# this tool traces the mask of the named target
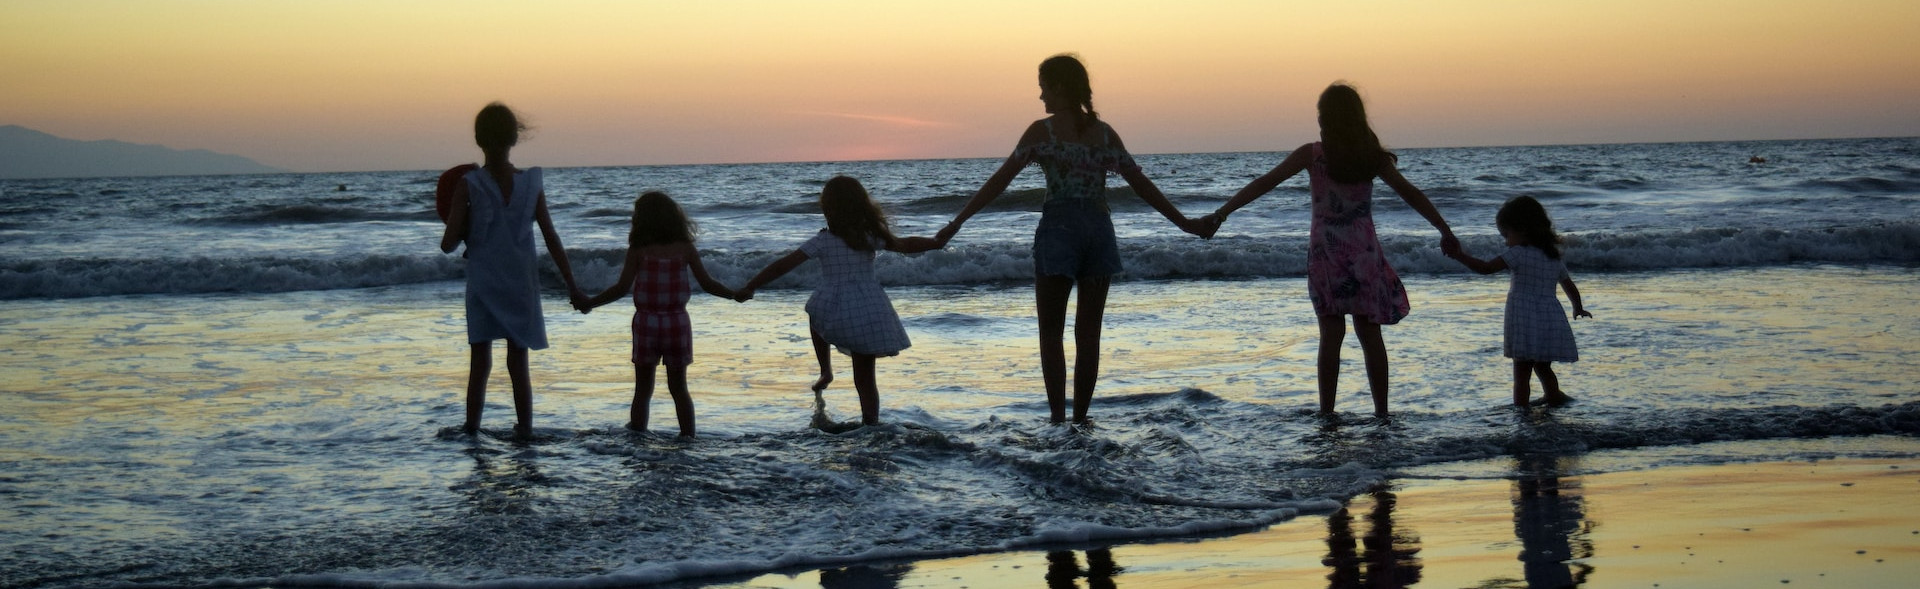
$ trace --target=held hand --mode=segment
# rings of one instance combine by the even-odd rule
[[[1583,308],[1576,308],[1574,311],[1574,315],[1576,319],[1582,317],[1591,318],[1594,316]]]
[[[950,223],[937,232],[934,238],[939,243],[939,248],[944,249],[959,230],[959,226],[954,223]]]
[[[1215,213],[1204,216],[1197,221],[1202,225],[1202,230],[1198,235],[1204,239],[1210,239],[1216,234],[1224,222],[1224,218]]]
[[[577,289],[570,293],[570,305],[583,314],[589,314],[593,307],[589,304],[591,299]]]
[[[754,289],[739,289],[734,292],[733,300],[738,303],[743,303],[752,299],[754,293]]]
[[[1458,258],[1464,251],[1457,238],[1450,233],[1442,235],[1440,245],[1443,254],[1451,258]]]

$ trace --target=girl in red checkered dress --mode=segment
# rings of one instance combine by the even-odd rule
[[[687,271],[709,295],[732,299],[735,292],[708,275],[694,246],[695,226],[674,200],[662,192],[646,192],[636,199],[627,255],[618,281],[581,305],[583,313],[631,293],[636,309],[632,325],[634,342],[635,392],[627,429],[643,432],[647,431],[649,406],[654,387],[656,365],[664,365],[682,437],[695,436],[694,408],[686,384],[686,368],[692,361],[692,332],[686,306],[691,294]]]

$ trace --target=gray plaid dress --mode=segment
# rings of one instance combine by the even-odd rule
[[[823,230],[799,248],[820,265],[821,280],[805,306],[811,329],[843,353],[892,357],[912,345],[902,323],[873,271],[876,252],[852,249],[840,237]],[[883,247],[876,239],[873,250]]]
[[[1578,353],[1568,317],[1557,296],[1558,281],[1568,277],[1564,261],[1548,258],[1542,250],[1529,246],[1512,246],[1502,254],[1511,274],[1510,288],[1505,309],[1503,350],[1506,357],[1518,360],[1542,362],[1578,362]]]

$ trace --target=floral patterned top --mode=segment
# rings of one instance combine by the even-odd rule
[[[1139,171],[1140,167],[1124,148],[1112,145],[1112,129],[1104,123],[1096,121],[1101,130],[1101,145],[1095,145],[1060,141],[1054,133],[1053,118],[1043,120],[1049,133],[1048,141],[1026,145],[1015,150],[1014,157],[1030,162],[1038,162],[1046,176],[1047,189],[1046,202],[1062,199],[1092,199],[1104,202],[1106,177],[1109,172]]]

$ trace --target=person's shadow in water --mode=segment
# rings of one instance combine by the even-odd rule
[[[819,572],[819,581],[823,589],[893,589],[899,587],[901,582],[913,569],[912,564],[899,564],[895,565],[859,565],[833,569],[824,569]]]
[[[1046,579],[1048,589],[1079,589],[1078,578],[1086,578],[1088,589],[1112,589],[1117,587],[1113,578],[1126,570],[1116,564],[1109,548],[1099,548],[1086,551],[1087,565],[1083,570],[1078,563],[1076,554],[1070,550],[1051,551],[1047,554],[1048,563]]]
[[[1584,499],[1578,477],[1563,477],[1577,467],[1579,457],[1553,454],[1521,454],[1516,460],[1512,497],[1516,535],[1522,546],[1521,556],[1525,586],[1534,589],[1556,589],[1582,586],[1593,571],[1590,565],[1571,561],[1592,557],[1595,551],[1589,534],[1595,523],[1585,520]]]
[[[541,488],[548,485],[548,480],[533,461],[483,448],[473,448],[466,451],[475,461],[474,473],[466,480],[453,486],[452,490],[459,492],[474,511],[487,514],[529,514]]]
[[[1366,519],[1368,526],[1366,533],[1357,539],[1354,530],[1354,518],[1349,510],[1351,503],[1329,516],[1327,539],[1329,553],[1322,562],[1332,569],[1327,577],[1330,589],[1369,588],[1404,588],[1419,582],[1423,565],[1417,555],[1420,550],[1420,539],[1416,534],[1396,527],[1393,517],[1398,498],[1383,485],[1367,493],[1373,504]]]

